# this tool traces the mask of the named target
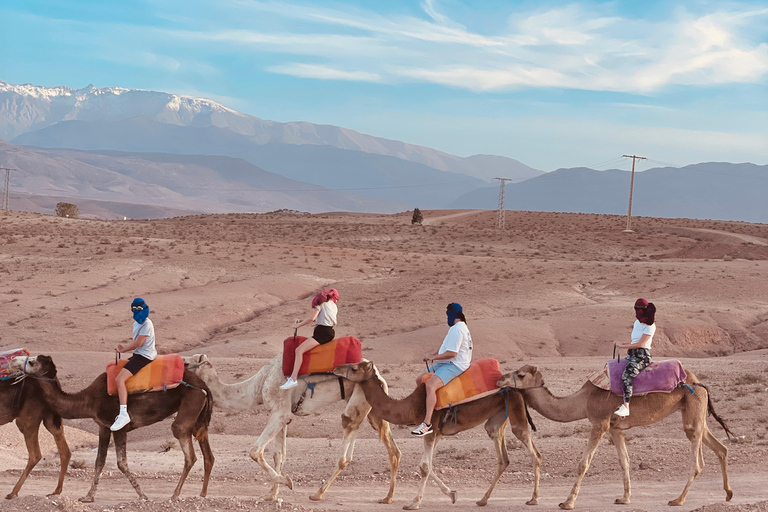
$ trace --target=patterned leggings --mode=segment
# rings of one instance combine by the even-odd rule
[[[647,348],[628,349],[627,365],[622,375],[622,381],[624,385],[624,396],[623,401],[628,404],[633,392],[633,379],[645,368],[651,364],[651,359],[650,352]]]

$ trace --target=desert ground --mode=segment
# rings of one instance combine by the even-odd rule
[[[149,303],[160,353],[207,354],[224,382],[242,381],[280,353],[294,319],[308,316],[312,295],[330,285],[340,290],[338,335],[355,335],[363,342],[363,356],[377,364],[396,399],[409,395],[422,368],[421,356],[438,347],[446,331],[444,307],[450,302],[462,303],[474,341],[474,357],[496,357],[507,372],[529,363],[540,367],[550,390],[557,395],[571,394],[612,355],[612,341],[630,337],[634,299],[645,296],[658,306],[654,359],[677,358],[711,389],[715,408],[737,437],[730,440],[711,417],[709,428],[728,448],[733,500],[726,505],[719,465],[712,451],[704,448],[705,467],[680,510],[768,511],[768,264],[768,225],[682,219],[634,218],[635,233],[622,233],[626,219],[616,216],[509,211],[504,231],[496,229],[495,211],[424,211],[425,225],[411,225],[411,215],[323,214],[204,215],[158,220],[107,221],[67,219],[13,211],[0,213],[0,349],[25,347],[33,354],[53,355],[64,390],[75,391],[87,386],[114,357],[114,346],[131,338],[130,301],[138,295]],[[402,509],[416,494],[422,445],[405,427],[392,426],[403,456],[393,505],[377,504],[387,491],[389,476],[385,450],[368,424],[361,427],[354,458],[320,503],[308,499],[336,467],[340,443],[342,402],[318,413],[293,420],[289,427],[286,472],[294,479],[294,490],[282,489],[278,503],[261,500],[270,487],[263,470],[246,454],[269,418],[264,406],[255,413],[215,409],[209,430],[216,461],[207,499],[198,497],[202,475],[201,457],[187,480],[180,502],[168,502],[184,460],[167,421],[129,433],[129,463],[151,501],[142,503],[116,466],[112,449],[94,504],[79,504],[92,479],[98,428],[92,420],[64,420],[73,457],[61,497],[45,497],[54,488],[59,461],[51,435],[40,429],[44,456],[15,500],[2,500],[0,510],[144,511],[215,510],[377,511]],[[576,503],[576,510],[661,511],[681,492],[689,472],[689,446],[678,412],[655,425],[627,431],[633,488],[631,505],[613,505],[622,492],[621,473],[614,448],[606,437],[598,449]],[[530,461],[520,443],[507,431],[511,463],[487,505],[490,510],[555,510],[571,489],[589,428],[589,422],[555,423],[531,411],[537,430],[533,437],[543,457],[540,505],[527,508],[533,485]],[[455,505],[430,483],[421,510],[475,510],[496,467],[494,449],[483,428],[442,439],[435,454],[435,470],[459,496]],[[0,491],[9,492],[27,462],[23,439],[14,424],[0,426]]]

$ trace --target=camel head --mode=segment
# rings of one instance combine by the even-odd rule
[[[205,372],[214,372],[213,365],[205,354],[196,354],[194,355],[181,357],[185,365],[185,370],[188,370],[202,376]]]
[[[527,389],[531,388],[542,387],[544,384],[543,376],[538,370],[536,366],[526,365],[519,369],[503,375],[497,382],[497,386],[502,387],[507,387],[521,389]]]
[[[56,378],[57,372],[56,366],[50,356],[42,355],[33,357],[19,356],[12,359],[9,365],[10,368],[17,372],[52,379]]]
[[[344,364],[339,366],[333,370],[334,374],[345,378],[353,382],[361,382],[372,378],[376,373],[376,369],[373,363],[366,360],[364,360],[359,363]]]

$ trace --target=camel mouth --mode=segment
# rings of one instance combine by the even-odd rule
[[[20,356],[16,356],[9,361],[8,368],[12,375],[25,374],[27,373],[27,368],[30,363],[35,361],[35,357]]]

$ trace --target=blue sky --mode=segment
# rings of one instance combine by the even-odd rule
[[[281,121],[305,121],[342,126],[366,133],[428,146],[463,156],[480,153],[505,155],[544,171],[583,165],[628,168],[629,163],[611,161],[622,154],[633,153],[649,157],[645,167],[715,161],[768,163],[768,2],[695,1],[523,2],[430,0],[337,2],[222,0],[154,0],[110,2],[82,0],[3,0],[0,4],[0,79],[8,82],[79,88],[88,84],[156,90],[211,98],[250,115]]]

